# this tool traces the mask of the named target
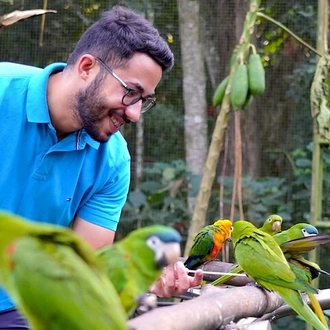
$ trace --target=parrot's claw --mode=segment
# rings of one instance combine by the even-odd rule
[[[157,307],[157,297],[155,294],[149,293],[147,293],[142,295],[137,298],[138,308],[137,306],[136,313],[138,314],[142,314],[147,312]]]
[[[248,286],[250,286],[265,290],[271,292],[271,290],[266,289],[262,286],[260,285],[256,282],[249,282],[245,285]]]

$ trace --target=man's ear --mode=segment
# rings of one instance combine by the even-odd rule
[[[91,55],[87,54],[85,54],[81,56],[78,62],[78,67],[77,65],[78,73],[82,79],[86,80],[90,78],[91,76],[95,76],[97,72],[96,67],[96,62],[95,58]]]

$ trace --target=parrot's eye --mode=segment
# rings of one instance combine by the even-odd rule
[[[154,250],[154,249],[160,245],[160,239],[156,236],[150,236],[147,240],[147,245]]]
[[[268,222],[271,222],[273,220],[270,218],[269,217]]]
[[[309,231],[308,230],[304,228],[301,230],[304,237],[309,236],[316,236],[317,234],[317,232],[311,231],[313,230]]]

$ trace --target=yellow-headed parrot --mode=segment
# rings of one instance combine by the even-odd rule
[[[67,329],[74,330],[127,329],[126,323],[127,317],[117,293],[105,273],[93,250],[69,229],[52,225],[33,222],[8,213],[0,213],[0,282],[13,299],[34,330],[62,330]]]
[[[123,305],[129,316],[135,309],[141,296],[147,292],[149,288],[160,276],[164,267],[174,263],[178,261],[181,254],[180,244],[181,238],[180,234],[172,227],[159,225],[144,227],[133,231],[123,239],[109,246],[99,249],[97,253],[99,260],[104,264],[109,278],[118,292]]]
[[[195,237],[191,248],[188,254],[188,258],[185,260],[184,265],[189,269],[194,269],[206,262],[215,259],[221,250],[223,245],[226,240],[230,239],[232,228],[232,222],[227,219],[221,219],[214,222],[213,224],[205,226]]]
[[[263,287],[269,290],[274,291],[298,314],[308,323],[318,330],[323,330],[328,329],[319,319],[306,303],[301,296],[301,291],[314,293],[318,292],[309,283],[298,278],[292,270],[281,249],[272,236],[259,230],[251,222],[241,220],[234,222],[233,227],[232,239],[234,246],[234,253],[237,262],[247,275],[248,275]]]

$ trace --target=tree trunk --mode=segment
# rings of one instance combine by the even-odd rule
[[[207,150],[207,128],[206,105],[206,81],[199,20],[200,14],[199,0],[178,0],[179,20],[179,25],[181,46],[183,77],[183,87],[185,111],[184,121],[185,123],[185,145],[186,163],[192,172],[192,178],[191,183],[196,185],[189,190],[188,202],[188,207],[191,213],[193,210],[196,194],[200,180],[204,167]]]

